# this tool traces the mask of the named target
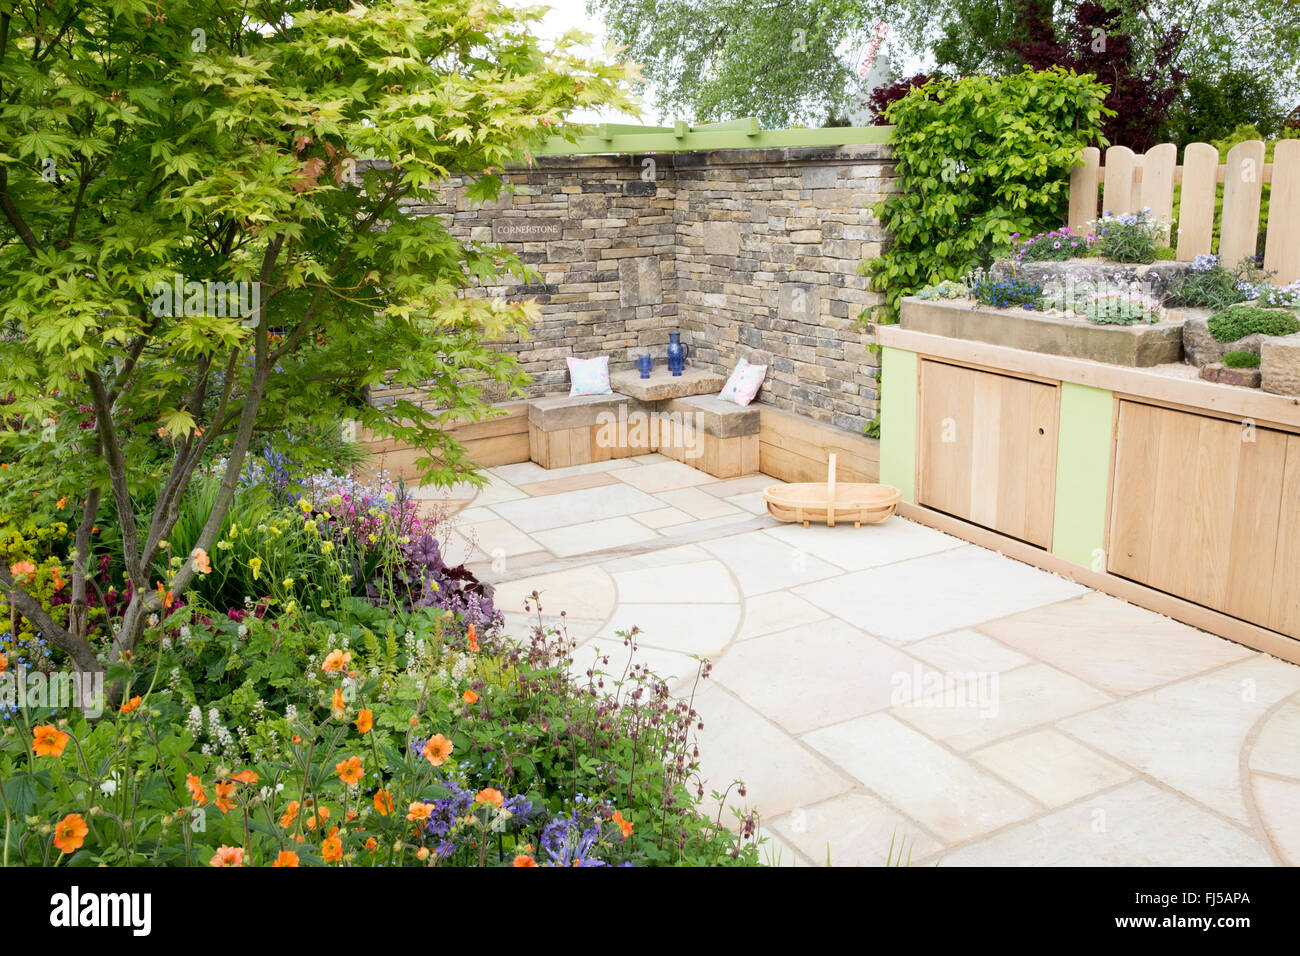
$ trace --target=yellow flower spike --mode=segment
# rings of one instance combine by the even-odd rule
[[[261,566],[262,566],[262,560],[257,557],[252,557],[249,562],[249,566],[252,571],[253,580],[258,580]]]

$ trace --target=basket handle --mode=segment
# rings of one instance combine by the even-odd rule
[[[836,461],[837,457],[835,453],[830,453],[828,460],[827,493],[827,502],[828,516],[833,525],[835,503],[836,481]]]

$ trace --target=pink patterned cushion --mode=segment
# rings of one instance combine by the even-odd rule
[[[570,397],[586,395],[600,395],[612,393],[608,368],[609,356],[602,356],[591,359],[579,359],[568,356],[567,360],[571,383]]]
[[[749,364],[744,358],[740,359],[718,397],[741,406],[746,406],[751,403],[762,384],[766,374],[767,366]]]

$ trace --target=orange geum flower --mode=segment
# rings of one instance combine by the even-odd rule
[[[366,841],[364,845],[367,850],[371,853],[377,852],[378,846],[378,842],[374,837],[370,837]]]
[[[342,858],[342,842],[338,835],[338,829],[336,826],[321,844],[322,858],[327,862],[339,862]]]
[[[341,688],[335,688],[333,692],[332,701],[332,709],[336,714],[340,714],[345,710],[346,706]]]
[[[63,753],[69,739],[69,735],[60,731],[53,725],[40,725],[34,728],[32,748],[37,756],[45,756],[60,757]]]
[[[433,804],[417,801],[411,803],[408,808],[408,813],[406,817],[409,821],[418,822],[422,822],[428,819],[434,808]]]
[[[433,736],[427,741],[422,750],[423,756],[435,767],[441,766],[450,756],[454,748],[453,743],[443,735],[439,734]]]
[[[623,838],[625,839],[633,834],[634,825],[630,820],[623,817],[621,811],[615,811],[612,817],[612,821],[620,827]]]
[[[35,573],[37,567],[30,561],[20,561],[10,566],[9,570],[10,574],[16,578],[22,584],[27,576]]]
[[[358,731],[363,735],[369,733],[373,726],[373,712],[368,709],[363,709],[358,714],[355,724]]]
[[[192,563],[195,571],[202,574],[208,574],[212,572],[212,567],[210,561],[210,557],[207,551],[201,548],[195,548],[192,554]]]
[[[245,850],[241,847],[234,847],[222,845],[208,863],[213,867],[242,867]]]
[[[472,621],[468,627],[468,644],[470,652],[476,652],[480,650],[479,644],[477,638],[475,625]]]
[[[515,855],[512,865],[515,867],[537,867],[538,864],[533,856],[525,854]]]
[[[119,711],[124,714],[129,714],[138,708],[142,701],[142,697],[137,695],[122,704]]]
[[[299,868],[299,858],[297,854],[292,851],[286,850],[281,850],[278,855],[272,866],[275,868]]]
[[[299,803],[295,800],[288,803],[284,812],[281,817],[280,822],[281,827],[288,829],[293,824],[296,819],[299,808]]]
[[[7,669],[9,664],[8,658],[2,653],[0,653],[0,675],[3,675]]]
[[[228,812],[236,806],[231,799],[237,784],[231,781],[220,781],[214,784],[216,795],[215,805],[223,814]]]
[[[53,845],[60,850],[60,854],[69,854],[81,847],[88,832],[88,826],[82,816],[76,813],[71,813],[64,817],[54,828]]]
[[[321,806],[318,809],[316,814],[308,818],[305,822],[306,827],[310,830],[316,829],[318,817],[321,824],[328,820],[330,816],[330,812],[327,807]]]
[[[322,670],[326,673],[333,673],[344,671],[351,660],[351,656],[350,652],[346,652],[339,649],[335,649],[328,654],[322,665]]]
[[[252,785],[258,783],[259,777],[257,773],[250,769],[247,769],[238,773],[231,775],[231,779],[246,784]]]
[[[471,689],[467,689],[462,696],[462,699],[469,704],[474,704],[479,699],[477,693]]]
[[[483,789],[476,794],[474,802],[489,803],[499,808],[503,805],[504,797],[500,790],[488,787]]]
[[[186,778],[186,785],[190,792],[194,803],[199,806],[204,806],[207,802],[207,796],[199,778],[192,774],[188,774]]]
[[[337,763],[335,768],[339,777],[346,785],[355,786],[360,782],[363,776],[362,759],[358,756],[352,756]]]
[[[392,797],[386,789],[381,789],[375,793],[373,800],[374,810],[382,816],[387,816],[393,811],[394,807]]]
[[[61,574],[61,570],[57,565],[51,568],[52,575],[55,588],[56,591],[62,589],[66,583]]]

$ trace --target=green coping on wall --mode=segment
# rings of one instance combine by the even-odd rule
[[[1070,383],[1061,383],[1053,541],[1052,552],[1071,562],[1100,571],[1106,570],[1103,550],[1110,465],[1113,401],[1112,392]]]
[[[574,127],[575,142],[563,136],[552,136],[537,155],[573,155],[577,154],[690,152],[711,150],[816,147],[882,144],[890,142],[893,126],[763,129],[755,117],[700,126],[681,123],[661,127],[626,124],[604,124]]]
[[[882,351],[880,467],[880,482],[899,488],[905,501],[915,504],[916,445],[918,380],[918,357],[916,353],[885,346]]]

